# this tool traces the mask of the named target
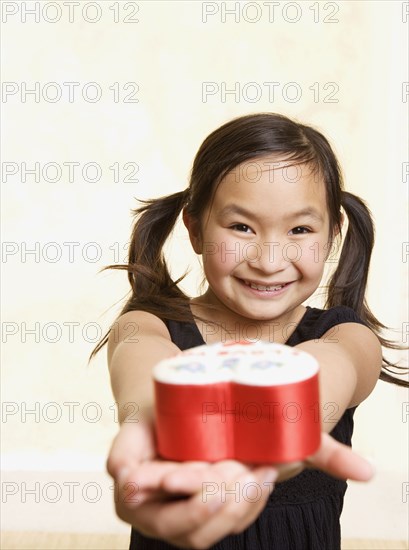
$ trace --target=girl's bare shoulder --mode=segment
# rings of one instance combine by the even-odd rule
[[[112,357],[115,350],[118,345],[123,342],[132,343],[139,343],[142,341],[146,342],[153,339],[157,342],[160,341],[163,343],[168,342],[173,346],[169,332],[164,321],[155,315],[145,311],[137,310],[124,313],[116,320],[111,327],[108,338],[108,357]]]

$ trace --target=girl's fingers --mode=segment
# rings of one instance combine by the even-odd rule
[[[201,489],[196,495],[186,498],[170,501],[147,500],[132,510],[122,505],[117,511],[118,515],[125,521],[129,522],[146,535],[167,540],[182,538],[188,533],[196,530],[206,524],[220,508],[227,505],[223,495],[226,484],[236,484],[238,477],[238,473],[242,474],[247,469],[241,464],[234,461],[226,461],[222,464],[217,464],[218,473],[214,472],[209,478],[209,482],[203,482]],[[246,490],[255,490],[251,487]],[[224,477],[224,481],[220,481]]]
[[[191,474],[189,472],[205,472],[209,467],[209,463],[195,461],[179,463],[178,462],[162,461],[157,461],[148,462],[140,464],[136,470],[129,474],[133,481],[139,484],[141,488],[155,488],[162,487],[171,492],[177,492],[180,490],[176,487],[174,488],[170,485],[164,485],[164,480],[174,473],[177,473],[183,470],[182,476]]]
[[[165,504],[168,501],[176,500],[178,498],[186,498],[187,494],[171,494],[167,491],[160,489],[155,490],[151,489],[144,490],[136,486],[136,488],[130,483],[128,482],[122,486],[122,492],[118,492],[117,497],[126,508],[127,509],[135,509],[143,504],[150,502],[161,502]]]
[[[278,475],[277,471],[271,468],[258,468],[251,473],[246,473],[221,488],[217,495],[211,497],[219,500],[220,509],[202,525],[180,536],[167,539],[170,543],[183,548],[207,548],[230,534],[237,534],[245,529],[254,522],[265,506],[269,496],[274,488],[274,481]],[[196,501],[203,500],[204,495],[195,496]]]
[[[161,465],[157,463],[149,463],[150,468],[143,468],[142,465],[135,469],[130,471],[128,469],[121,474],[116,482],[117,488],[117,497],[122,505],[129,509],[135,508],[146,502],[153,501],[165,501],[167,495],[169,498],[169,492],[162,489],[161,484],[164,474],[169,469],[174,469],[173,463],[168,463]],[[145,478],[141,470],[148,470],[150,476]]]
[[[235,461],[225,461],[221,463],[210,464],[205,462],[192,461],[182,463],[153,461],[140,464],[137,468],[125,472],[117,481],[118,497],[124,505],[130,508],[134,508],[144,502],[151,501],[164,501],[173,499],[177,496],[184,496],[193,494],[201,490],[203,486],[218,484],[224,479],[229,479],[233,476],[243,472],[246,467]]]
[[[218,484],[224,479],[229,479],[247,470],[241,463],[234,461],[225,461],[213,464],[195,461],[180,463],[155,460],[155,461],[142,463],[132,469],[126,468],[116,480],[118,493],[118,498],[123,505],[129,508],[135,508],[145,502],[156,500],[164,502],[178,496],[190,495],[202,490],[203,486]]]
[[[349,446],[340,443],[326,433],[322,433],[322,443],[319,451],[305,460],[306,466],[317,468],[333,476],[343,479],[350,479],[358,481],[368,481],[374,476],[374,469],[370,463],[360,456],[354,453]]]
[[[123,506],[117,507],[117,512],[120,518],[134,526],[134,527],[147,536],[168,540],[173,537],[182,535],[188,530],[195,530],[205,523],[217,510],[221,505],[218,498],[210,499],[206,502],[194,497],[189,497],[170,502],[156,501],[152,501],[144,502],[134,510],[128,509]]]
[[[250,470],[249,467],[242,463],[234,460],[225,460],[214,463],[206,463],[206,466],[186,468],[182,464],[180,468],[170,472],[164,477],[162,487],[167,490],[177,492],[194,493],[202,490],[205,484],[211,485],[213,483],[219,484],[224,481],[232,479]]]

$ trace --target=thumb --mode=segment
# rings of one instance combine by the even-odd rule
[[[335,477],[342,479],[349,479],[359,481],[368,481],[374,476],[374,468],[367,460],[352,451],[350,447],[340,443],[326,433],[322,433],[322,443],[318,452],[308,458],[305,462],[308,467],[318,468]]]

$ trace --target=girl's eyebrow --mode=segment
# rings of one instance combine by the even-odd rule
[[[234,204],[231,204],[226,206],[217,213],[219,217],[224,217],[230,215],[241,215],[253,220],[259,219],[255,213],[248,210],[238,205]],[[301,217],[309,217],[317,220],[318,221],[323,222],[323,218],[320,212],[314,207],[310,206],[303,209],[299,211],[290,213],[285,216],[285,220],[290,220],[295,219]]]
[[[222,209],[217,212],[218,216],[220,217],[224,217],[230,215],[237,215],[246,217],[250,219],[254,220],[258,217],[255,214],[235,204],[231,204],[226,206]]]

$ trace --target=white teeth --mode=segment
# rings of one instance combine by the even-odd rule
[[[246,285],[247,285],[254,289],[262,291],[275,291],[280,289],[283,288],[284,285],[280,285],[272,287],[271,286],[257,285],[256,284],[245,281]]]

